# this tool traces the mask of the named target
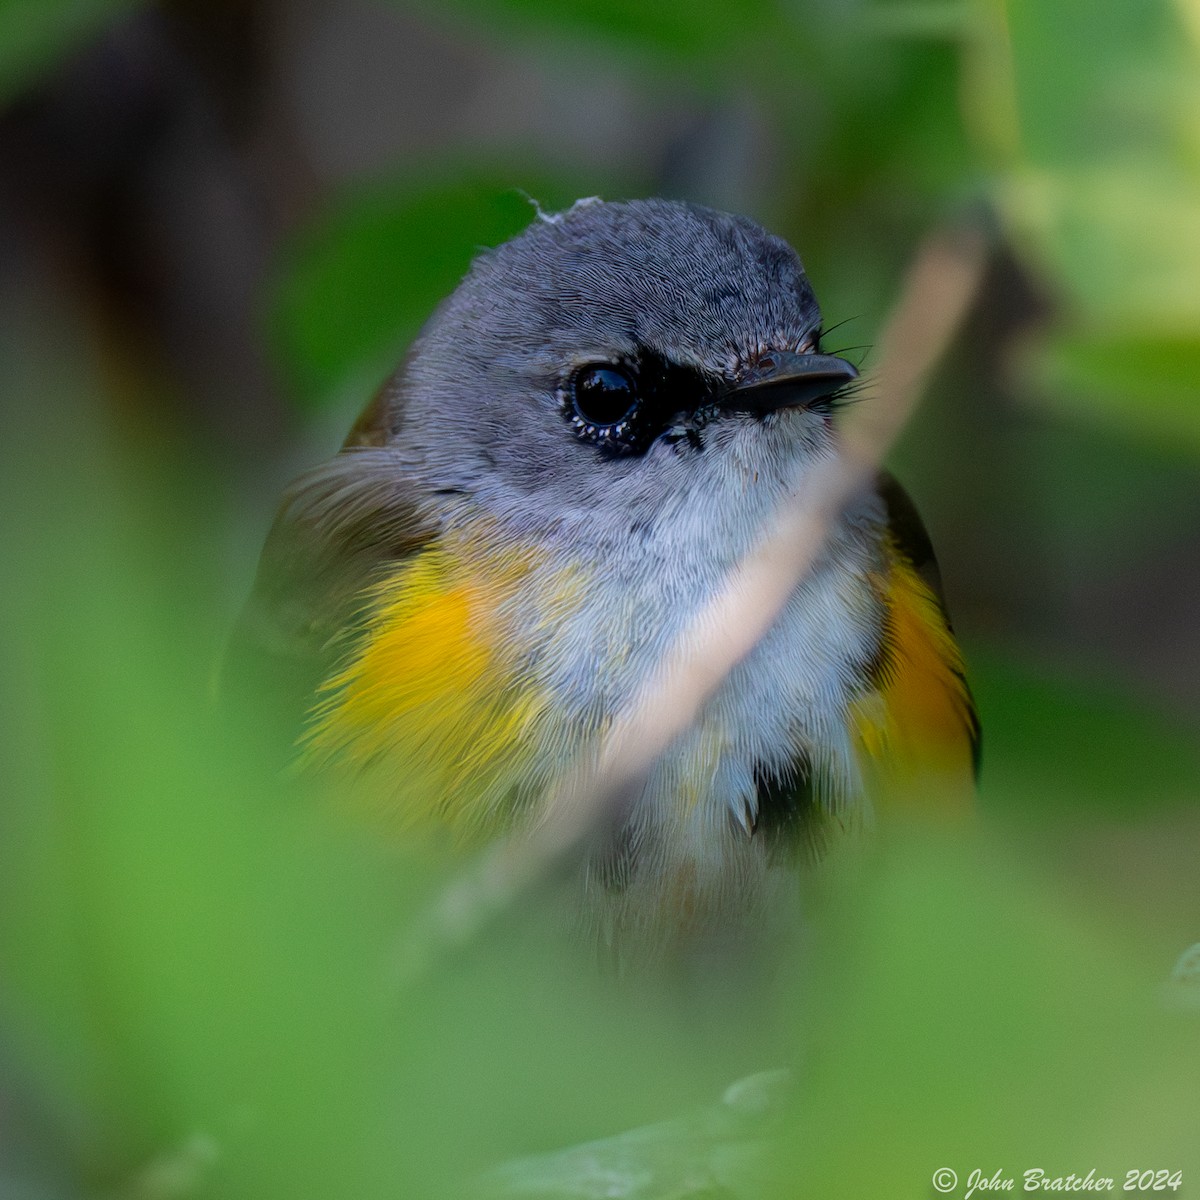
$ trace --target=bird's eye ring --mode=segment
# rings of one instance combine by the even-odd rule
[[[570,397],[575,414],[588,425],[606,427],[617,426],[634,411],[639,399],[636,383],[630,372],[624,368],[613,364],[591,364],[578,369],[571,382]]]

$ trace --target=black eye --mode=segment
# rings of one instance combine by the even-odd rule
[[[638,401],[637,387],[631,377],[623,368],[607,365],[592,365],[580,369],[575,376],[572,385],[572,403],[576,414],[587,424],[599,426],[613,426],[618,424],[632,412]]]

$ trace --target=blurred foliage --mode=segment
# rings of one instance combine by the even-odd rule
[[[132,440],[118,419],[120,379],[85,314],[8,299],[0,349],[14,403],[3,406],[0,483],[6,552],[0,602],[0,762],[0,1068],[49,1112],[57,1156],[72,1163],[76,1195],[139,1196],[138,1168],[201,1135],[217,1147],[196,1194],[229,1198],[463,1196],[463,1178],[507,1157],[541,1153],[668,1116],[744,1072],[795,1063],[802,1086],[777,1152],[778,1196],[925,1196],[937,1167],[1069,1170],[1179,1167],[1197,1185],[1195,1023],[1157,1012],[1155,987],[1194,928],[1195,816],[1200,773],[1194,728],[1133,696],[1097,663],[1082,673],[979,637],[970,657],[985,724],[983,821],[962,838],[901,830],[868,864],[832,864],[814,959],[800,980],[790,966],[731,1021],[700,1026],[669,997],[600,984],[545,925],[554,904],[539,894],[404,990],[391,980],[398,946],[447,879],[447,864],[380,848],[266,783],[252,712],[218,723],[207,698],[222,619],[213,481],[191,455]],[[710,98],[748,94],[785,149],[762,218],[801,248],[830,322],[853,317],[845,341],[871,343],[920,234],[939,221],[987,218],[1051,313],[1002,365],[1051,415],[1040,443],[1019,446],[1019,470],[1052,486],[1035,518],[1051,552],[1081,577],[1172,505],[1156,450],[1130,451],[1127,438],[1190,460],[1200,446],[1200,8],[1194,0],[932,0],[928,3],[432,0],[412,8],[451,31],[467,27],[580,69],[611,60],[651,95],[671,84]],[[359,407],[481,245],[500,243],[531,219],[521,188],[551,210],[593,191],[638,193],[644,180],[533,159],[522,166],[426,160],[333,197],[278,255],[272,325],[281,365],[308,411]],[[113,0],[8,0],[0,9],[0,99],[22,92],[130,4]],[[1160,822],[1157,847],[1183,847],[1175,872],[1120,854],[1121,872],[1083,863],[1082,836],[1115,842],[1139,823]],[[941,448],[923,423],[908,454]]]
[[[714,1045],[702,1060],[693,1056],[667,1008],[640,994],[594,986],[591,960],[579,961],[532,906],[405,987],[396,980],[410,927],[446,883],[445,865],[364,841],[314,801],[278,784],[256,739],[262,721],[236,707],[221,719],[210,704],[211,627],[192,577],[212,543],[187,498],[208,486],[184,460],[150,462],[103,419],[102,375],[86,352],[65,354],[45,373],[43,329],[15,321],[3,352],[30,404],[5,408],[2,428],[4,543],[13,549],[0,602],[0,761],[10,800],[0,808],[0,1062],[8,1079],[35,1078],[38,1099],[55,1113],[87,1194],[131,1196],[141,1166],[198,1136],[218,1147],[207,1194],[261,1200],[307,1196],[462,1196],[463,1178],[508,1154],[541,1150],[651,1118],[698,1090],[715,1090],[739,1069],[737,1052]],[[72,313],[57,312],[55,328],[71,327]]]
[[[114,19],[144,3],[148,0],[0,0],[0,104],[5,102],[36,79],[39,73],[53,68],[62,58],[83,45]]]
[[[1096,0],[865,4],[813,2],[784,13],[756,0],[740,3],[638,5],[605,0],[576,5],[539,0],[457,0],[427,11],[438,20],[469,19],[506,36],[558,38],[556,53],[584,65],[591,55],[626,57],[652,86],[656,75],[683,77],[692,88],[753,92],[769,117],[794,134],[779,210],[757,214],[798,243],[832,318],[871,315],[854,326],[856,339],[870,341],[919,230],[973,201],[986,201],[1057,309],[1058,321],[1021,360],[1046,403],[1123,427],[1140,436],[1198,439],[1193,380],[1200,375],[1200,131],[1200,22],[1193,4]],[[389,362],[476,243],[502,241],[521,221],[510,190],[517,182],[550,207],[570,197],[562,183],[547,188],[510,167],[490,188],[477,171],[455,187],[441,170],[410,172],[398,194],[376,188],[348,200],[308,235],[281,305],[283,343],[310,383],[326,394],[350,371],[361,392],[361,367]],[[418,267],[412,247],[436,247]]]
[[[773,0],[731,0],[727,3],[690,3],[686,0],[665,0],[653,5],[630,0],[578,0],[572,4],[551,0],[451,0],[447,4],[427,5],[428,10],[458,15],[474,23],[481,22],[512,34],[581,41],[587,46],[631,54],[653,63],[655,70],[666,64],[678,70],[706,60],[714,64],[733,55],[737,58],[760,39],[761,31],[777,26],[778,12]]]
[[[1200,1168],[1200,1150],[1194,1136],[1196,1049],[1192,1034],[1176,1016],[1158,1012],[1145,984],[1160,965],[1139,959],[1137,946],[1114,936],[1107,916],[1066,904],[1059,886],[992,841],[943,840],[927,831],[907,837],[879,872],[857,879],[849,924],[827,929],[821,970],[813,970],[816,1018],[804,1041],[810,1069],[796,1121],[792,1194],[850,1197],[874,1195],[926,1196],[935,1170],[950,1167],[962,1182],[951,1194],[962,1196],[971,1170],[1015,1176],[1019,1193],[1025,1169],[1040,1167],[1053,1177],[1095,1172],[1115,1178],[1120,1192],[1126,1171],[1155,1165],[1183,1171],[1184,1188]]]
[[[977,703],[989,717],[985,733],[986,773],[983,780],[985,797],[1010,808],[1032,806],[1043,819],[1084,812],[1089,820],[1118,815],[1145,814],[1162,805],[1173,810],[1193,802],[1200,775],[1200,749],[1192,729],[1128,695],[1128,690],[1110,680],[1087,680],[1082,671],[1074,678],[1063,670],[1025,665],[1011,654],[1002,657],[981,650],[971,657]],[[1046,779],[1054,779],[1053,790],[1044,788]]]
[[[1195,443],[1200,411],[1180,399],[1181,381],[1200,377],[1200,204],[1200,16],[1191,0],[1172,5],[1075,2],[1049,6],[1030,0],[1009,6],[1013,91],[1020,134],[1019,151],[1001,191],[1011,230],[1041,274],[1056,290],[1067,314],[1063,336],[1046,347],[1033,365],[1047,395],[1084,413],[1095,407],[1102,419],[1116,418],[1132,431],[1154,434],[1156,422],[1144,420],[1147,406],[1161,411],[1164,428]]]
[[[396,188],[373,188],[355,195],[327,218],[319,234],[294,250],[280,286],[278,327],[281,353],[300,397],[311,404],[329,404],[332,395],[360,405],[401,358],[405,347],[434,308],[458,283],[480,247],[499,245],[526,227],[538,202],[551,211],[571,203],[561,185],[521,176],[532,191],[516,190],[498,171],[491,176],[462,171],[442,184],[430,181]]]
[[[206,700],[208,641],[188,584],[207,542],[183,495],[163,490],[95,414],[85,362],[58,395],[24,377],[38,404],[8,413],[5,512],[23,514],[1,608],[5,776],[27,802],[0,809],[6,869],[0,877],[0,1015],[12,1077],[35,1078],[87,1195],[142,1200],[189,1176],[174,1158],[208,1146],[184,1195],[242,1198],[464,1196],[474,1174],[508,1157],[543,1153],[677,1113],[744,1072],[791,1062],[801,1071],[796,1105],[777,1117],[765,1165],[721,1123],[657,1125],[616,1146],[513,1164],[503,1195],[522,1196],[521,1181],[557,1180],[565,1197],[613,1153],[629,1176],[667,1181],[641,1196],[704,1195],[669,1184],[711,1173],[735,1197],[924,1195],[936,1167],[1120,1171],[1144,1163],[1200,1171],[1194,1136],[1195,1029],[1156,1010],[1157,987],[1170,963],[1154,953],[1157,939],[1116,926],[1106,905],[1082,907],[1014,834],[899,831],[864,863],[833,865],[808,971],[783,970],[734,1021],[715,1025],[680,1012],[671,994],[601,982],[545,921],[554,900],[536,893],[474,943],[439,955],[430,971],[401,987],[391,966],[447,876],[441,864],[377,847],[264,781],[251,713],[219,724]],[[976,664],[988,724],[989,805],[1087,809],[1089,818],[1195,799],[1196,747],[1135,708],[1006,659]]]

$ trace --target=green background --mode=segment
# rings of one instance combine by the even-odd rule
[[[732,1195],[927,1197],[935,1169],[1071,1172],[1182,1168],[1184,1196],[1200,1188],[1195,1013],[1165,1007],[1160,986],[1200,926],[1200,6],[1194,0],[666,1],[431,0],[427,3],[163,3],[2,0],[0,26],[0,1044],[0,1194],[33,1197],[183,1195],[275,1198],[463,1196],[462,1178],[493,1163],[671,1117],[745,1072],[793,1063],[800,1084],[765,1181]],[[530,195],[549,210],[588,196],[680,195],[752,215],[798,247],[839,347],[864,366],[924,235],[966,221],[986,230],[991,252],[983,290],[892,461],[929,521],[986,731],[979,823],[967,833],[909,829],[828,887],[805,958],[703,1034],[669,994],[601,982],[543,927],[538,893],[398,984],[388,968],[450,867],[405,854],[275,791],[247,714],[219,725],[210,702],[213,668],[283,482],[328,452],[479,248],[503,241],[531,220]]]

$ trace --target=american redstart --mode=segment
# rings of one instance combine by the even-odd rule
[[[479,256],[333,458],[292,485],[269,537],[235,651],[246,669],[291,691],[303,726],[297,750],[304,764],[363,782],[401,824],[434,821],[468,840],[521,831],[544,791],[606,731],[707,598],[755,543],[774,510],[838,444],[834,412],[858,373],[848,361],[822,351],[820,310],[795,251],[751,221],[682,202],[580,202],[563,215],[541,215],[516,239]],[[730,674],[583,859],[580,893],[608,927],[714,923],[755,904],[800,848],[873,805],[958,802],[971,794],[979,725],[942,603],[931,548],[914,507],[886,474],[844,512],[768,634]]]

